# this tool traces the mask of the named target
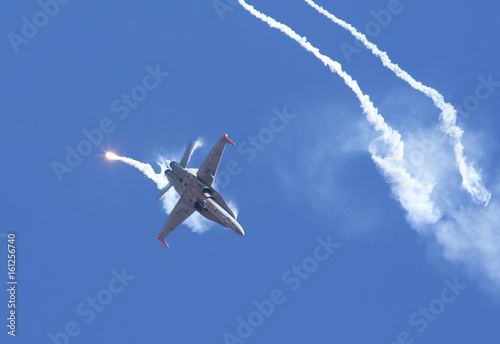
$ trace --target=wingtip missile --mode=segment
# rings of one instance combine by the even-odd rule
[[[158,237],[156,237],[156,240],[160,241],[166,248],[169,248],[169,245],[162,239]]]
[[[230,139],[229,139],[228,135],[224,133],[223,135],[228,143],[229,143],[234,146],[235,146],[235,143]]]

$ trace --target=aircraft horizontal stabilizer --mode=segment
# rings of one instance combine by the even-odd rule
[[[158,196],[157,199],[158,201],[172,186],[169,182],[167,185],[161,192]]]

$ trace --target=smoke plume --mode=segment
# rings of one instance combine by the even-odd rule
[[[350,24],[338,18],[311,0],[305,0],[306,3],[338,25],[347,30],[368,49],[376,56],[379,57],[383,65],[395,73],[395,75],[405,81],[412,87],[432,99],[436,107],[441,110],[440,118],[441,124],[441,130],[447,134],[451,138],[454,145],[454,152],[457,167],[462,177],[462,186],[472,197],[475,202],[488,204],[491,197],[491,192],[484,187],[482,183],[482,177],[474,168],[471,164],[467,164],[462,142],[463,130],[456,124],[457,118],[457,113],[455,108],[450,104],[445,102],[444,97],[436,90],[417,81],[408,73],[391,61],[387,53],[381,50],[374,44],[369,41],[364,34],[359,32]]]
[[[373,160],[391,184],[394,193],[408,213],[411,220],[426,223],[435,223],[440,217],[442,213],[435,207],[430,198],[434,185],[433,180],[420,181],[412,177],[405,166],[406,163],[403,158],[404,144],[401,139],[401,135],[387,124],[367,95],[362,92],[357,82],[343,70],[341,64],[320,53],[318,49],[308,42],[305,37],[301,37],[289,27],[258,11],[252,6],[242,0],[238,0],[244,9],[273,28],[280,30],[298,43],[322,62],[334,73],[338,74],[344,82],[355,94],[367,119],[374,129],[382,133],[379,139],[386,147],[387,154],[383,157],[378,154],[377,144],[370,145],[370,151]]]

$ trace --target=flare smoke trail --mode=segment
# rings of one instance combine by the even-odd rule
[[[161,173],[157,175],[151,165],[144,163],[138,161],[127,157],[118,156],[112,153],[107,153],[106,156],[108,159],[121,161],[141,171],[147,177],[156,183],[159,190],[166,186],[167,182]]]
[[[151,165],[126,157],[119,156],[113,153],[110,152],[106,153],[106,157],[111,160],[118,160],[123,162],[137,169],[142,172],[147,177],[152,180],[156,184],[158,189],[163,189],[168,182],[162,173],[157,174],[154,170]],[[188,161],[191,157],[195,150],[203,146],[203,140],[200,138],[198,138],[193,145]],[[166,159],[158,155],[158,163],[163,171],[168,166],[169,160]]]
[[[343,71],[340,63],[320,53],[318,49],[308,42],[305,37],[301,37],[289,27],[260,12],[242,0],[238,0],[244,9],[273,28],[280,30],[310,52],[344,80],[345,84],[355,93],[368,120],[376,130],[382,132],[381,138],[388,147],[393,156],[383,157],[378,156],[374,144],[370,148],[373,160],[382,170],[384,174],[393,184],[393,191],[402,205],[408,211],[409,221],[433,223],[440,219],[441,214],[439,210],[435,209],[430,197],[434,186],[433,182],[427,182],[423,183],[413,178],[405,167],[403,158],[404,144],[399,133],[388,125],[370,100],[368,96],[363,93],[357,83],[350,75]]]
[[[350,24],[338,18],[311,0],[305,0],[306,3],[338,25],[347,30],[368,49],[375,55],[380,58],[383,65],[395,73],[398,77],[407,82],[410,86],[426,95],[432,99],[436,107],[441,110],[440,119],[442,123],[441,130],[450,136],[453,142],[456,163],[459,171],[462,177],[462,187],[470,194],[476,203],[483,203],[487,206],[491,198],[491,192],[483,186],[481,176],[472,166],[467,164],[462,141],[463,131],[460,127],[456,125],[457,115],[456,109],[450,104],[445,102],[444,97],[436,90],[417,81],[409,74],[391,61],[386,52],[382,51],[374,44],[369,41],[364,34],[360,33]]]

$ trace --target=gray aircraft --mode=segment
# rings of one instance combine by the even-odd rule
[[[186,168],[192,149],[192,142],[190,142],[180,162],[179,163],[172,161],[164,172],[168,180],[168,184],[161,192],[157,198],[158,200],[173,186],[180,196],[180,198],[168,217],[156,239],[168,248],[165,238],[178,226],[196,211],[206,218],[234,231],[237,234],[244,235],[244,231],[240,224],[237,222],[234,214],[217,191],[212,186],[217,171],[226,143],[235,145],[224,133],[211,150],[198,170]]]

